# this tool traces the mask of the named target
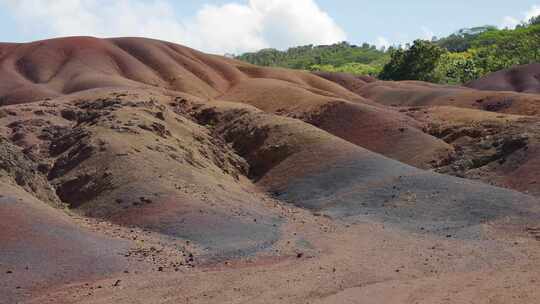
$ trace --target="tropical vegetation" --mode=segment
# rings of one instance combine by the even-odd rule
[[[291,48],[285,51],[270,49],[240,55],[235,58],[259,65],[318,71],[343,72],[360,75],[370,75],[387,80],[417,80],[448,84],[461,84],[478,78],[486,74],[516,65],[540,62],[540,15],[512,29],[499,29],[493,26],[484,26],[462,29],[446,37],[429,40],[416,40],[411,44],[387,48],[379,48],[366,43],[360,46],[344,42],[332,45],[324,45],[318,46],[310,45]]]

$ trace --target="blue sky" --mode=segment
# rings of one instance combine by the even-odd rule
[[[379,37],[386,37],[392,42],[425,37],[427,31],[431,32],[438,36],[445,36],[461,28],[489,24],[499,26],[503,25],[504,17],[512,17],[516,19],[523,19],[525,13],[530,11],[534,5],[540,6],[540,1],[530,0],[374,0],[318,0],[319,5],[326,10],[347,33],[352,41],[374,41]]]
[[[447,35],[461,28],[489,24],[501,27],[512,26],[531,15],[540,14],[540,0],[447,0],[274,0],[37,0],[0,0],[0,41],[22,42],[71,35],[89,35],[102,37],[125,36],[145,36],[177,42],[212,53],[238,53],[268,47],[282,48],[309,43],[322,44],[346,40],[356,44],[367,42],[379,45],[406,43],[418,38]]]

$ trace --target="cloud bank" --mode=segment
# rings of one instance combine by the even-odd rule
[[[237,53],[256,50],[269,47],[284,48],[294,45],[311,44],[328,44],[346,40],[346,33],[312,0],[250,0],[245,4],[232,2],[221,5],[204,5],[194,16],[181,20],[176,13],[171,1],[159,0],[0,0],[0,8],[8,9],[16,19],[21,30],[31,33],[43,33],[49,36],[63,36],[86,35],[102,37],[135,36],[143,36],[175,42],[212,53]]]
[[[527,11],[523,12],[522,16],[521,18],[512,16],[506,16],[504,17],[500,26],[501,28],[505,28],[512,29],[514,28],[521,23],[529,21],[532,18],[540,15],[540,5],[534,5]]]

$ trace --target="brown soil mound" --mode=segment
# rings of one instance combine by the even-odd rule
[[[534,116],[540,114],[540,96],[533,94],[524,94],[509,92],[481,91],[462,87],[438,85],[434,84],[414,81],[392,82],[382,81],[378,81],[364,86],[360,95],[378,103],[394,107],[405,106],[413,107],[418,106],[450,106],[477,109],[489,112],[494,112]]]
[[[121,256],[129,251],[135,244],[127,240],[119,240],[85,229],[74,223],[72,219],[61,211],[53,208],[34,198],[16,187],[5,184],[0,184],[0,215],[2,219],[0,223],[0,240],[3,244],[0,248],[0,271],[2,279],[0,285],[1,303],[15,303],[19,300],[51,287],[75,282],[94,277],[104,277],[114,274],[119,274],[128,269],[132,269],[129,261]]]
[[[361,92],[361,88],[366,84],[376,81],[376,79],[372,77],[368,76],[358,76],[346,73],[328,72],[314,72],[314,74],[331,81],[337,83],[352,92],[358,94]]]
[[[539,196],[538,174],[540,142],[537,97],[529,94],[491,92],[413,82],[384,82],[342,74],[314,74],[283,69],[263,68],[160,41],[138,38],[99,39],[88,37],[71,37],[24,44],[0,44],[0,303],[239,303],[334,303],[362,301],[405,303],[416,301],[459,303],[493,294],[501,301],[524,303],[539,296],[533,280],[538,277],[538,248],[540,212],[538,198],[508,188]]]
[[[508,69],[495,72],[483,77],[483,78],[471,82],[465,85],[471,88],[482,90],[501,91],[511,91],[529,93],[540,93],[540,64],[536,63],[537,64],[532,64],[517,66]]]
[[[415,166],[425,168],[430,167],[432,162],[451,153],[451,148],[439,140],[419,131],[419,125],[401,114],[367,105],[373,103],[358,96],[354,90],[342,82],[334,83],[337,79],[352,80],[345,74],[326,75],[330,81],[309,73],[280,69],[261,68],[225,58],[205,54],[177,45],[160,41],[138,38],[98,39],[89,37],[73,37],[56,39],[18,45],[8,45],[1,61],[0,79],[3,85],[0,89],[0,100],[4,104],[34,101],[90,89],[111,87],[150,88],[159,87],[190,94],[198,97],[245,102],[267,111],[303,119],[356,144]],[[335,117],[335,111],[342,112],[351,111],[344,121]],[[354,77],[359,81],[366,83],[374,80],[366,77]],[[397,140],[401,146],[400,150],[393,149]],[[358,104],[343,103],[345,99]],[[378,136],[384,132],[388,136]]]
[[[7,44],[3,46],[0,58],[0,100],[5,104],[34,101],[88,89],[117,86],[126,87],[159,87],[171,89],[202,97],[214,97],[223,93],[232,85],[248,77],[275,78],[335,93],[349,95],[346,90],[330,82],[325,81],[318,77],[305,73],[257,68],[241,62],[217,56],[209,55],[178,45],[161,41],[139,38],[98,39],[91,37],[72,37],[40,41],[26,44]]]
[[[300,119],[359,146],[418,167],[429,167],[432,161],[445,157],[453,150],[443,142],[421,131],[422,125],[399,112],[371,102],[360,97],[351,100],[347,100],[302,87],[292,86],[288,83],[276,80],[252,79],[241,83],[233,87],[224,95],[220,99],[246,103],[254,106],[266,112]]]
[[[540,141],[540,119],[536,117],[495,113],[488,113],[478,110],[444,106],[420,109],[415,107],[408,110],[409,114],[419,120],[427,123],[426,131],[452,145],[455,149],[455,154],[450,157],[446,163],[442,163],[436,170],[443,173],[482,180],[491,184],[515,189],[528,193],[539,195],[540,191],[536,182],[540,179],[538,168],[540,156],[537,152]]]

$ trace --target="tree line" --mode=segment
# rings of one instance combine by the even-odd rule
[[[366,43],[360,46],[353,45],[346,42],[325,46],[316,46],[310,45],[292,48],[285,51],[267,49],[256,52],[243,54],[235,58],[259,65],[318,71],[343,72],[360,75],[370,75],[386,80],[418,80],[446,84],[461,84],[481,77],[486,74],[516,65],[540,62],[540,15],[512,29],[498,29],[493,26],[485,26],[463,29],[447,37],[429,40],[416,40],[412,44],[384,49],[379,49]]]

